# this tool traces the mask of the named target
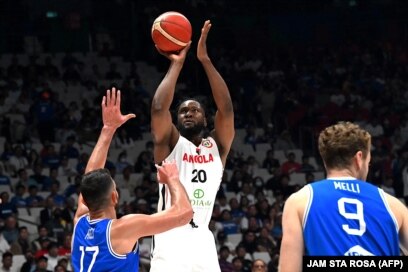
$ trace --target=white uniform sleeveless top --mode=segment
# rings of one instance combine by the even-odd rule
[[[176,145],[165,161],[175,160],[179,169],[180,180],[186,190],[192,205],[194,212],[193,222],[202,228],[207,228],[211,218],[216,195],[221,182],[223,171],[223,167],[216,142],[211,137],[203,138],[201,143],[198,147],[184,137],[180,135]],[[158,212],[171,206],[170,194],[167,187],[160,184],[160,197],[158,205]]]

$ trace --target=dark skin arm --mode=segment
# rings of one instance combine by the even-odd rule
[[[234,117],[233,106],[228,87],[222,77],[216,69],[208,56],[206,42],[209,31],[211,27],[211,22],[208,20],[205,22],[201,32],[201,36],[197,48],[197,56],[203,67],[209,81],[215,103],[216,103],[217,109],[215,116],[214,129],[211,133],[211,135],[215,140],[219,148],[221,159],[225,167],[225,165],[227,156],[229,152],[235,134],[234,123]]]
[[[167,73],[158,87],[153,98],[151,110],[151,128],[154,145],[154,159],[156,163],[163,161],[170,153],[177,142],[179,136],[179,132],[172,122],[170,107],[174,97],[175,87],[191,43],[190,43],[178,54],[166,53],[157,49],[160,53],[168,58],[171,62],[169,69]]]

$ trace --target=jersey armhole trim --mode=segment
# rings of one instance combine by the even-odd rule
[[[385,195],[384,196],[384,191],[380,188],[378,188],[378,189],[380,196],[382,199],[386,208],[390,215],[394,223],[397,234],[399,232],[398,225],[398,223],[395,216],[390,207]]]
[[[83,218],[88,216],[89,214],[87,213],[85,214],[80,217],[79,218],[77,221],[77,222],[74,226],[72,234],[71,245],[71,252],[74,248],[74,246],[75,236],[76,228],[79,223]]]
[[[307,222],[308,216],[313,199],[313,189],[311,185],[308,185],[304,188],[307,188],[309,192],[309,195],[306,206],[303,216],[303,223],[302,221],[303,226],[302,226],[304,231]]]
[[[114,251],[111,244],[110,236],[111,230],[112,221],[111,219],[108,223],[107,227],[106,236],[107,245],[110,253],[113,257],[115,257],[119,259],[126,259],[126,255],[120,254],[118,254],[115,252]]]

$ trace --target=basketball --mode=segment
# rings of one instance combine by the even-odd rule
[[[170,11],[172,12],[166,12],[157,17],[154,22],[151,31],[152,39],[159,49],[165,52],[175,52],[180,50],[186,47],[192,36],[192,28],[190,23],[188,19],[182,14],[178,12]]]

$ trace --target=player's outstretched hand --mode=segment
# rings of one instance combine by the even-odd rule
[[[165,52],[161,50],[155,45],[159,53],[167,58],[173,62],[177,62],[184,63],[186,57],[191,45],[191,41],[190,41],[185,48],[184,48],[178,52]]]
[[[164,161],[161,166],[160,166],[156,164],[157,172],[157,178],[158,182],[165,184],[167,184],[172,181],[177,180],[179,180],[179,173],[176,162],[174,161],[168,162]]]
[[[201,35],[198,43],[197,50],[197,57],[201,62],[204,61],[209,60],[206,43],[207,37],[211,27],[212,26],[210,20],[206,20],[201,31]]]
[[[130,119],[137,116],[133,114],[122,115],[120,108],[121,100],[121,94],[120,90],[116,90],[116,88],[112,88],[112,90],[107,90],[106,96],[103,97],[102,102],[102,114],[104,127],[110,128],[112,129],[116,129]]]

